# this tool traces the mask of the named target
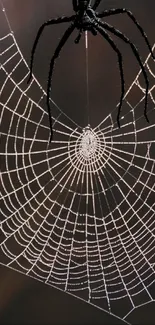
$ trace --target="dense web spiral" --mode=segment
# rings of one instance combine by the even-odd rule
[[[118,129],[116,121],[116,109],[94,128],[88,125],[83,129],[65,115],[52,100],[51,104],[54,124],[55,139],[49,148],[49,136],[48,117],[45,109],[46,103],[46,94],[34,76],[30,84],[26,83],[29,72],[28,66],[21,53],[11,28],[5,35],[1,35],[0,41],[1,47],[0,79],[1,145],[1,205],[0,234],[0,263],[10,267],[74,295],[109,312],[125,320],[127,316],[134,308],[154,300],[152,286],[155,280],[155,112],[154,108],[155,98],[155,69],[149,55],[145,63],[152,83],[149,94],[149,113],[150,124],[146,124],[143,114],[145,91],[141,83],[141,71],[137,76],[126,94],[124,106],[124,115],[121,122],[122,128]],[[136,89],[139,99],[133,104],[132,93]],[[3,6],[2,18],[9,20]],[[121,308],[123,300],[126,304]]]

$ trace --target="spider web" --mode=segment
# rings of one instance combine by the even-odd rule
[[[0,80],[1,132],[1,184],[0,257],[0,263],[73,295],[125,320],[132,310],[155,299],[152,288],[155,278],[155,143],[155,112],[154,108],[155,98],[155,70],[150,54],[146,59],[145,64],[151,83],[149,94],[148,115],[151,123],[147,124],[143,116],[145,90],[140,71],[125,96],[123,112],[127,112],[121,119],[121,129],[119,130],[116,123],[117,108],[110,114],[94,129],[89,125],[83,129],[61,111],[59,107],[51,100],[51,109],[53,116],[53,126],[55,139],[49,147],[48,143],[50,134],[46,109],[46,93],[33,75],[32,83],[27,86],[27,79],[29,72],[29,68],[22,55],[10,26],[6,12],[3,6],[1,15],[3,20],[7,22],[7,31],[0,37],[1,51]]]

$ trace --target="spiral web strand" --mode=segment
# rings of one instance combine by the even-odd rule
[[[83,129],[65,115],[55,103],[51,101],[54,125],[55,139],[49,148],[49,137],[48,116],[46,110],[46,94],[34,76],[30,85],[26,83],[29,70],[9,25],[8,33],[0,37],[1,60],[0,71],[1,154],[1,181],[0,252],[0,263],[76,296],[126,321],[127,317],[135,308],[154,300],[152,287],[155,281],[155,111],[154,107],[155,99],[155,69],[151,57],[147,57],[145,64],[151,81],[149,104],[149,118],[151,123],[147,125],[143,115],[145,89],[142,84],[140,71],[126,94],[123,112],[127,113],[122,118],[120,131],[117,126],[116,119],[117,108],[110,114],[93,130],[89,124]],[[4,6],[1,13],[2,18],[9,22]],[[136,89],[138,96],[134,104],[132,94]],[[122,301],[126,302],[122,309]]]

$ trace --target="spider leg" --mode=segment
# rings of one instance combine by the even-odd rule
[[[126,43],[129,44],[140,66],[145,80],[146,86],[145,98],[145,102],[144,115],[148,123],[149,121],[147,114],[147,104],[148,96],[149,86],[149,82],[146,71],[141,60],[141,58],[137,49],[135,45],[131,42],[129,38],[127,37],[122,33],[118,30],[116,29],[112,26],[107,23],[99,22],[98,20],[99,25],[100,25],[104,28],[112,33],[121,39]]]
[[[95,27],[99,32],[108,42],[115,52],[117,53],[119,66],[121,81],[121,95],[118,110],[117,121],[119,129],[120,127],[120,115],[122,104],[123,99],[125,91],[125,85],[123,69],[122,55],[121,53],[114,42],[108,34],[102,27],[103,26],[95,26]]]
[[[92,8],[94,11],[96,10],[99,5],[101,1],[102,0],[96,0]]]
[[[77,0],[72,0],[73,9],[76,13],[78,9],[78,5]]]
[[[29,83],[32,77],[33,64],[34,56],[39,39],[45,27],[50,25],[57,24],[65,22],[69,22],[73,20],[75,16],[74,14],[73,16],[69,17],[60,17],[46,21],[39,29],[33,45],[31,53],[30,66],[30,72],[29,77],[27,83]]]
[[[50,99],[51,87],[51,83],[53,71],[54,66],[55,62],[55,61],[58,57],[62,48],[71,34],[75,28],[75,24],[72,23],[69,27],[65,32],[58,45],[51,60],[50,64],[50,68],[48,77],[47,90],[47,100],[46,98],[47,104],[49,119],[49,121],[51,133],[50,142],[51,142],[53,136],[52,123],[52,119],[50,105]]]
[[[111,15],[122,14],[126,13],[136,26],[140,32],[146,43],[153,59],[155,60],[155,55],[154,55],[150,44],[146,34],[143,29],[140,25],[139,23],[134,16],[131,11],[130,11],[125,8],[119,8],[117,9],[112,9],[103,11],[103,12],[96,15],[99,19],[100,18],[106,17]]]

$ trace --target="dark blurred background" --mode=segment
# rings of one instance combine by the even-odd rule
[[[0,270],[0,324],[82,324],[123,324],[122,321],[88,304],[58,290],[45,285],[9,269],[1,265]],[[67,42],[56,65],[53,78],[52,97],[62,110],[83,127],[87,124],[86,95],[86,76],[84,36],[78,46],[73,42],[77,34],[76,31]],[[116,54],[111,49],[106,41],[99,36],[95,37],[89,35],[89,77],[90,99],[90,122],[93,127],[97,125],[107,114],[111,112],[119,101],[120,91],[120,80]],[[27,62],[29,62],[32,45],[38,29],[43,22],[52,17],[72,14],[72,1],[68,0],[47,1],[39,0],[4,0],[3,2],[18,44]],[[55,26],[48,27],[40,39],[35,57],[34,74],[42,86],[46,91],[47,78],[50,60],[58,42],[68,24],[63,24]],[[131,10],[144,29],[149,38],[151,44],[153,45],[155,38],[154,29],[155,31],[155,2],[152,0],[142,0],[138,1],[130,0],[106,0],[101,2],[98,11],[105,9],[121,7],[125,7]],[[128,36],[137,46],[144,62],[148,54],[148,50],[146,45],[136,28],[125,14],[107,18],[106,21],[115,26]],[[126,86],[127,90],[140,69],[129,47],[119,40],[116,41],[123,55]],[[126,319],[133,324],[155,324],[154,302],[137,309]]]

